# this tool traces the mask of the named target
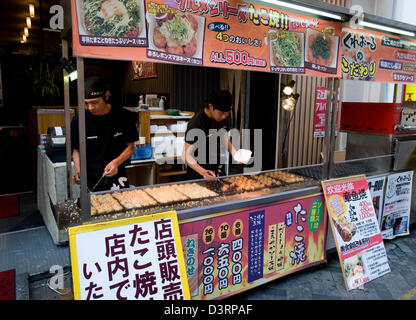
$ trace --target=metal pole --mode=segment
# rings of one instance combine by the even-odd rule
[[[64,86],[64,100],[65,122],[66,148],[66,155],[67,189],[67,195],[68,199],[73,199],[72,184],[72,168],[71,145],[71,141],[70,120],[71,122],[70,115],[70,104],[69,81],[69,76],[64,68],[63,72]],[[64,39],[62,41],[62,53],[64,58],[68,59],[68,41]]]
[[[281,162],[279,159],[281,156],[279,153],[280,144],[279,141],[280,134],[279,136],[280,125],[281,105],[280,107],[281,101],[281,75],[279,72],[278,77],[278,89],[277,87],[278,93],[277,105],[276,134],[276,144],[275,163],[275,168],[276,170],[279,166]]]
[[[330,131],[331,118],[332,102],[334,79],[330,78],[328,82],[327,97],[326,115],[325,122],[325,126],[324,149],[324,162],[322,174],[322,180],[326,180],[329,176],[329,171],[328,173],[329,167],[330,148],[331,136],[331,129]]]
[[[86,150],[86,138],[85,121],[84,82],[84,59],[81,57],[77,57],[77,71],[78,75],[77,79],[78,102],[79,128],[80,164],[80,178],[81,182],[80,189],[80,199],[82,222],[84,223],[90,220],[90,203],[88,195],[87,180]]]
[[[336,136],[335,134],[337,129],[336,126],[337,117],[338,105],[338,90],[340,87],[340,80],[336,78],[335,77],[331,97],[332,95],[332,104],[331,108],[332,110],[332,114],[330,132],[330,138],[329,159],[328,177],[331,178],[334,165],[334,154],[335,148]]]

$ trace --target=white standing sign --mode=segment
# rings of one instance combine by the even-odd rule
[[[75,299],[88,300],[177,300],[190,299],[188,284],[177,220],[175,211],[159,214],[126,219],[71,228],[69,231],[70,239],[71,261],[73,274],[74,292]]]
[[[381,222],[381,230],[383,239],[392,239],[398,236],[408,235],[409,233],[410,213],[412,190],[413,171],[403,172],[389,175],[387,181],[384,205],[382,221]]]

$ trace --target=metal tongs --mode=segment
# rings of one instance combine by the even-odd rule
[[[90,192],[93,192],[98,185],[105,176],[105,173],[103,173],[101,177],[98,181],[94,186]]]

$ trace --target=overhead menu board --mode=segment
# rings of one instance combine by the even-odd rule
[[[345,284],[348,290],[354,289],[385,274],[390,272],[387,256],[383,241],[366,178],[364,175],[360,175],[338,179],[322,181],[328,214],[338,253],[343,273]]]
[[[398,83],[415,83],[416,67],[416,40],[404,39],[391,35],[363,29],[348,27],[343,27],[341,40],[342,50],[341,67],[343,79],[372,81]]]
[[[339,77],[341,23],[301,15],[257,4],[233,0],[226,1],[142,0],[73,0],[73,40],[74,55],[78,56],[125,60],[134,60],[158,62],[272,72],[301,74],[317,76]]]

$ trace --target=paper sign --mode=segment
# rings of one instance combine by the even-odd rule
[[[383,216],[381,223],[381,231],[384,239],[392,239],[398,236],[408,235],[409,233],[410,213],[412,190],[413,171],[401,172],[403,173],[392,174],[388,176],[385,197]]]
[[[328,210],[328,214],[338,253],[347,290],[354,289],[389,272],[390,269],[384,245],[366,178],[364,175],[360,175],[339,179],[322,181],[327,206]]]
[[[381,222],[383,214],[383,202],[385,186],[386,176],[382,176],[384,177],[371,178],[367,178],[367,181],[370,192],[372,199],[373,204],[379,225],[380,229],[381,227]]]
[[[170,212],[75,227],[69,228],[69,239],[75,299],[82,300],[188,300],[190,297],[177,219],[175,210]]]

